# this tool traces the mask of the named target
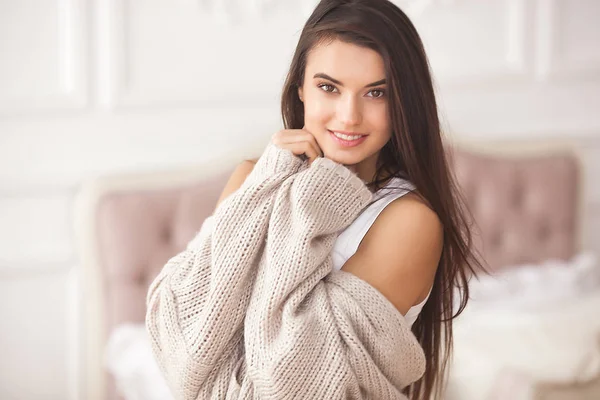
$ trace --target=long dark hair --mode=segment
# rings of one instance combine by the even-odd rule
[[[449,166],[448,158],[443,145],[437,107],[429,65],[422,42],[414,26],[404,12],[387,0],[322,0],[307,21],[302,31],[282,93],[282,117],[286,129],[301,129],[304,125],[304,110],[297,88],[302,87],[308,54],[314,46],[330,41],[339,40],[372,49],[378,52],[384,60],[388,85],[389,116],[392,129],[392,137],[380,151],[375,180],[368,184],[370,189],[376,189],[390,176],[400,176],[412,182],[423,199],[437,214],[444,226],[444,245],[430,297],[412,328],[426,355],[427,367],[423,377],[408,387],[405,392],[411,400],[422,400],[441,397],[447,374],[447,367],[453,344],[452,321],[465,308],[469,295],[467,283],[470,276],[483,268],[472,245],[471,230],[472,217],[466,206]]]

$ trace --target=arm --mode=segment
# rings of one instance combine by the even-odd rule
[[[225,360],[239,357],[239,345],[242,339],[242,326],[256,274],[257,259],[261,254],[276,190],[287,177],[298,171],[303,162],[290,151],[279,149],[270,144],[240,188],[224,200],[212,216],[205,221],[196,237],[187,245],[186,250],[170,259],[150,287],[147,297],[146,327],[149,333],[154,355],[176,399],[188,399],[205,398],[200,393],[217,393],[224,388],[217,385],[224,381],[218,377],[229,374]]]
[[[346,262],[341,269],[357,276],[379,290],[404,316],[413,305],[423,302],[427,296],[433,284],[443,248],[444,233],[443,225],[435,212],[417,194],[409,193],[390,203],[379,215],[362,240],[356,252]]]
[[[215,209],[218,208],[222,201],[234,192],[239,189],[248,176],[252,171],[254,166],[258,160],[245,160],[236,167],[225,186],[217,202]]]
[[[287,179],[278,191],[269,227],[266,255],[260,262],[255,287],[245,320],[245,338],[247,377],[238,383],[243,389],[249,376],[259,399],[276,393],[278,399],[296,399],[300,390],[304,398],[350,399],[406,399],[401,390],[422,376],[425,366],[423,351],[400,312],[378,290],[353,274],[343,271],[332,271],[330,252],[338,232],[348,226],[371,199],[371,194],[359,178],[345,167],[325,158],[319,158],[307,169]]]

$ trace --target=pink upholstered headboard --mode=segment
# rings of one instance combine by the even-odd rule
[[[86,183],[78,195],[76,207],[76,228],[80,250],[83,280],[84,304],[84,351],[85,399],[120,399],[116,392],[114,381],[104,368],[104,349],[111,330],[119,324],[128,322],[139,323],[144,322],[146,293],[151,282],[171,256],[182,251],[198,230],[205,218],[211,214],[228,178],[233,170],[233,166],[213,169],[204,168],[156,174],[152,173],[102,177]]]
[[[124,322],[144,322],[145,298],[149,284],[169,258],[185,248],[205,218],[211,214],[231,169],[224,169],[213,176],[205,170],[196,175],[190,174],[178,184],[175,175],[159,176],[144,174],[126,177],[109,177],[97,179],[84,187],[78,201],[78,230],[82,244],[81,253],[85,276],[86,330],[86,399],[117,400],[113,380],[102,369],[102,355],[108,334],[113,327]],[[501,157],[456,150],[453,158],[458,180],[481,231],[475,243],[485,256],[488,265],[494,268],[520,263],[540,261],[551,257],[568,258],[576,252],[579,178],[577,158],[570,152],[541,156]]]
[[[580,180],[578,160],[575,154],[567,150],[549,154],[520,156],[494,155],[457,150],[453,153],[454,171],[466,202],[477,224],[475,228],[474,245],[482,253],[489,268],[496,270],[526,263],[536,263],[550,258],[567,259],[574,255],[578,247]]]

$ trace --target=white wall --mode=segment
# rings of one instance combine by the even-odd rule
[[[254,155],[280,126],[278,101],[283,79],[302,25],[316,1],[312,0],[230,0],[228,9],[222,0],[0,0],[0,322],[0,399],[79,399],[77,292],[78,272],[72,229],[72,199],[82,179],[109,172],[178,166],[225,155],[233,142]],[[442,114],[451,137],[463,141],[486,141],[502,139],[549,140],[566,139],[580,146],[586,171],[584,247],[600,252],[600,187],[592,184],[600,172],[600,23],[600,2],[593,0],[395,0],[408,11],[424,39],[437,80]]]

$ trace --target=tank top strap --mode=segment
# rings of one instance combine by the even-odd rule
[[[401,197],[415,189],[413,184],[401,178],[395,177],[386,186],[375,193],[372,202],[366,207],[361,212],[356,219],[340,236],[339,241],[339,245],[337,250],[343,254],[351,255],[355,253],[366,234],[376,219],[386,206],[396,199]]]
[[[364,208],[355,220],[344,230],[339,234],[334,244],[332,255],[333,268],[337,270],[341,269],[343,265],[357,250],[364,237],[381,212],[394,200],[416,189],[413,183],[398,177],[395,177],[383,188],[374,193],[372,202]],[[410,308],[404,317],[411,327],[417,318],[431,294],[431,289],[423,301],[416,305]]]
[[[392,197],[392,200],[402,196],[407,193],[416,189],[414,184],[404,179],[397,177],[393,177],[386,185],[386,186],[377,191],[373,196],[373,203],[383,198]]]

